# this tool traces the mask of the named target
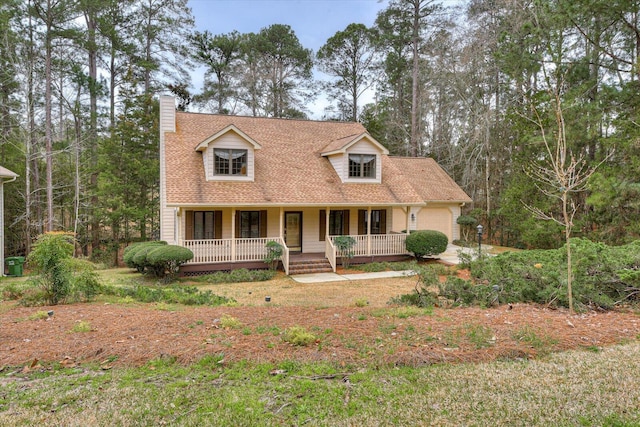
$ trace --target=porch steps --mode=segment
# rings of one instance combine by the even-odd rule
[[[289,265],[289,275],[305,274],[320,273],[333,272],[331,265],[325,257],[321,259],[309,259],[297,260],[291,259]]]

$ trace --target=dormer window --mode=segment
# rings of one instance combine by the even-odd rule
[[[214,151],[214,175],[241,176],[247,176],[247,150],[239,149],[232,149],[216,148]]]
[[[349,178],[376,178],[376,155],[372,154],[349,154]]]

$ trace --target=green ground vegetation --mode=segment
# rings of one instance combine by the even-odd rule
[[[5,368],[0,374],[3,398],[0,402],[0,425],[86,425],[259,426],[294,425],[339,426],[365,425],[369,426],[462,425],[529,426],[632,426],[640,424],[640,390],[636,385],[640,375],[640,359],[634,356],[640,351],[640,344],[633,343],[594,351],[576,351],[549,355],[537,360],[514,360],[477,364],[448,364],[417,367],[366,367],[336,366],[320,363],[308,364],[286,361],[276,364],[225,363],[223,354],[209,356],[189,366],[180,365],[170,358],[155,360],[140,368],[115,368],[108,370],[90,366],[67,368],[53,365],[27,374]],[[473,331],[463,327],[465,334],[478,333],[480,346],[490,334],[486,331]]]

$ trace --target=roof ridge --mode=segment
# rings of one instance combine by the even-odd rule
[[[362,125],[360,122],[331,120],[313,119],[278,117],[257,116],[243,115],[230,114],[210,113],[202,112],[180,111],[176,111],[176,114],[201,115],[209,116],[222,117],[249,119],[268,120],[281,121],[322,123],[341,124],[350,125],[357,124]]]

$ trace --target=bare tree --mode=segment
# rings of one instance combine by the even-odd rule
[[[574,313],[572,289],[572,255],[570,242],[575,214],[578,210],[578,205],[573,196],[577,193],[586,191],[589,178],[593,175],[597,168],[609,158],[611,154],[594,166],[590,166],[582,153],[576,156],[568,146],[561,95],[558,88],[562,86],[560,83],[548,91],[555,118],[555,127],[552,138],[548,134],[545,122],[536,109],[533,110],[535,124],[539,127],[544,148],[544,157],[535,163],[525,171],[530,178],[534,180],[536,187],[545,195],[558,201],[561,208],[561,215],[551,212],[546,212],[523,201],[524,206],[539,219],[553,221],[564,227],[564,233],[567,255],[567,295],[570,313]]]

